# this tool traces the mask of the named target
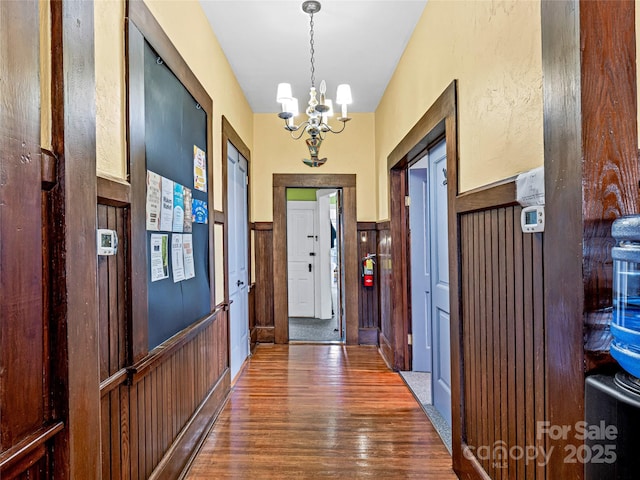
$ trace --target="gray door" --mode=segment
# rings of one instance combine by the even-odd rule
[[[409,194],[412,202],[409,209],[410,221],[411,259],[411,320],[413,341],[412,350],[412,371],[431,372],[432,367],[431,328],[431,289],[430,266],[430,252],[428,210],[429,189],[428,180],[428,157],[425,156],[409,169]]]
[[[249,353],[248,312],[248,225],[247,190],[247,161],[232,144],[228,143],[227,173],[228,177],[227,191],[228,211],[228,260],[229,268],[228,287],[230,303],[229,319],[230,337],[230,367],[232,379],[236,376]]]
[[[431,237],[431,283],[432,301],[431,310],[432,314],[433,348],[432,386],[434,405],[450,425],[451,423],[451,393],[450,334],[449,281],[448,246],[447,197],[446,164],[446,146],[444,140],[429,151],[429,181],[430,185],[429,200],[429,210]]]

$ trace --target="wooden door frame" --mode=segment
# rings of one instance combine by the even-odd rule
[[[356,174],[273,174],[273,235],[274,315],[275,343],[289,343],[288,318],[288,287],[286,233],[286,188],[338,188],[343,190],[343,237],[344,299],[343,303],[346,332],[346,342],[349,346],[358,344],[358,282],[357,232],[356,195]]]
[[[391,260],[394,280],[391,285],[391,301],[394,306],[391,317],[393,357],[393,368],[405,371],[411,367],[411,354],[408,342],[408,335],[410,324],[409,266],[410,261],[408,212],[405,206],[405,197],[408,193],[408,168],[422,157],[429,147],[444,138],[446,142],[448,186],[447,190],[448,228],[449,243],[448,248],[450,280],[450,312],[452,427],[453,468],[459,473],[463,462],[462,449],[462,428],[463,422],[462,397],[463,365],[461,357],[462,328],[459,314],[461,300],[459,259],[460,243],[459,222],[456,210],[456,199],[458,192],[457,83],[455,79],[443,92],[395,148],[387,158],[387,166],[390,178],[390,210]]]

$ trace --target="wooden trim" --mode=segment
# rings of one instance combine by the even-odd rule
[[[374,231],[378,228],[376,222],[357,222],[357,230],[360,231]]]
[[[294,187],[317,188],[335,188],[356,187],[356,176],[352,174],[274,174],[273,179],[273,187]]]
[[[406,334],[409,320],[408,316],[407,275],[408,251],[407,246],[408,218],[404,204],[407,169],[433,142],[445,136],[446,142],[448,187],[447,191],[448,211],[450,294],[451,381],[453,470],[461,477],[469,475],[472,470],[462,451],[462,430],[465,420],[461,404],[464,378],[461,351],[462,334],[460,314],[461,302],[460,239],[459,217],[456,211],[459,184],[458,170],[457,83],[455,79],[444,91],[390,154],[387,159],[391,182],[390,195],[390,229],[392,242],[391,257],[394,278],[401,280],[392,282],[392,305],[394,305],[392,321],[393,340],[380,335],[381,349],[383,340],[389,341],[393,347],[393,367],[400,369],[410,369]]]
[[[222,117],[222,130],[227,140],[229,140],[239,152],[239,153],[249,161],[251,156],[250,149],[246,145],[240,136],[235,130],[232,125],[224,115]]]
[[[129,362],[134,363],[145,357],[148,351],[148,316],[146,246],[146,177],[144,67],[144,37],[132,22],[126,22],[126,46],[127,54],[126,75],[127,97],[127,121],[128,169],[131,183],[130,196],[131,205],[129,255],[127,259],[127,270],[131,276],[128,284],[128,296],[131,300],[127,328],[130,333],[129,340]]]
[[[376,229],[377,231],[381,231],[390,230],[390,222],[389,220],[385,220],[385,221],[378,222],[376,225]]]
[[[254,227],[253,229],[257,231],[273,231],[273,222],[254,222]]]
[[[189,66],[182,57],[151,12],[142,0],[129,0],[128,19],[134,23],[142,35],[151,45],[167,66],[186,88],[206,112],[209,118],[212,114],[212,100],[208,93],[191,70]]]
[[[491,208],[511,206],[517,204],[516,197],[516,192],[515,177],[514,177],[461,194],[456,197],[456,213],[461,214]]]
[[[224,212],[219,210],[213,210],[213,223],[216,224],[222,225],[226,225],[226,217]]]
[[[53,400],[53,410],[65,423],[64,431],[54,437],[53,457],[60,470],[57,474],[62,478],[100,478],[100,437],[96,434],[100,429],[99,364],[97,344],[98,330],[96,318],[97,306],[97,260],[95,239],[96,223],[96,148],[94,48],[94,7],[92,2],[51,2],[52,120],[52,146],[62,163],[58,169],[58,187],[52,191],[51,204],[58,221],[51,231],[54,236],[56,261],[52,268],[53,301],[50,334],[55,348],[52,352],[52,376],[57,394]]]
[[[378,341],[379,329],[377,328],[359,328],[358,337],[358,343],[361,345],[378,345]]]
[[[131,201],[131,188],[130,184],[125,182],[100,176],[97,176],[97,195],[98,203],[119,207],[125,207],[130,205]]]
[[[110,376],[106,379],[100,383],[100,393],[102,397],[118,387],[126,382],[128,378],[128,371],[126,368],[122,368],[114,374]]]
[[[230,372],[228,367],[221,377],[198,408],[173,442],[171,446],[150,476],[149,480],[180,478],[184,477],[207,437],[210,430],[226,403],[230,390]]]
[[[393,168],[400,169],[406,167],[411,161],[416,160],[419,155],[432,143],[444,134],[446,130],[446,126],[443,122],[456,110],[456,83],[454,80],[445,90],[395,148],[387,158],[387,165],[389,170]],[[448,169],[448,178],[456,178],[457,176],[452,176]],[[456,194],[459,186],[455,185]]]
[[[273,270],[275,343],[289,343],[288,324],[288,298],[286,236],[286,188],[304,187],[313,188],[343,188],[343,234],[344,248],[343,255],[345,280],[344,287],[344,313],[347,344],[358,344],[358,278],[359,270],[357,254],[356,174],[273,174]]]
[[[196,337],[213,322],[217,319],[220,310],[216,310],[216,312],[209,315],[178,333],[154,349],[144,358],[133,365],[127,368],[130,379],[130,383],[134,385],[163,363],[172,355],[187,343]]]
[[[34,463],[45,454],[42,448],[46,442],[53,438],[57,434],[61,432],[64,428],[63,422],[58,422],[51,425],[43,427],[31,434],[15,445],[8,449],[0,453],[0,473],[4,476],[8,470],[20,462],[32,455],[36,452],[40,451],[36,459],[31,459]]]
[[[261,343],[275,343],[275,327],[271,326],[256,326],[254,329],[256,333],[256,342]]]

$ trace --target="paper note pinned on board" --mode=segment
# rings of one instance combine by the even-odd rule
[[[150,239],[151,281],[153,282],[168,278],[169,274],[168,255],[168,235],[164,234],[152,234]]]
[[[189,279],[195,277],[195,271],[193,251],[193,242],[191,234],[184,234],[182,244],[183,248],[184,270],[185,279]]]
[[[161,205],[160,226],[160,230],[165,231],[171,231],[173,224],[173,213],[174,191],[174,182],[166,178],[162,177],[162,198]]]
[[[194,188],[201,191],[206,192],[207,190],[206,156],[206,153],[201,149],[194,144],[193,164],[194,162]]]
[[[185,280],[184,262],[183,247],[183,234],[173,234],[172,237],[171,253],[172,261],[173,280],[175,284],[176,283]]]
[[[152,231],[158,231],[160,224],[161,202],[161,176],[151,171],[147,170],[147,181],[146,204],[146,229]]]

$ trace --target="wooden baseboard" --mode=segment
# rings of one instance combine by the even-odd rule
[[[380,345],[379,349],[382,357],[389,368],[393,369],[394,361],[393,349],[389,341],[381,331],[379,334],[379,345]]]
[[[266,327],[260,326],[256,326],[255,328],[257,335],[256,341],[259,343],[275,343],[275,327],[271,326]]]
[[[150,480],[180,479],[184,477],[226,401],[230,392],[230,370],[226,370],[185,426],[150,476]]]
[[[378,328],[360,328],[358,334],[358,341],[360,345],[378,345],[378,335],[379,331]]]

